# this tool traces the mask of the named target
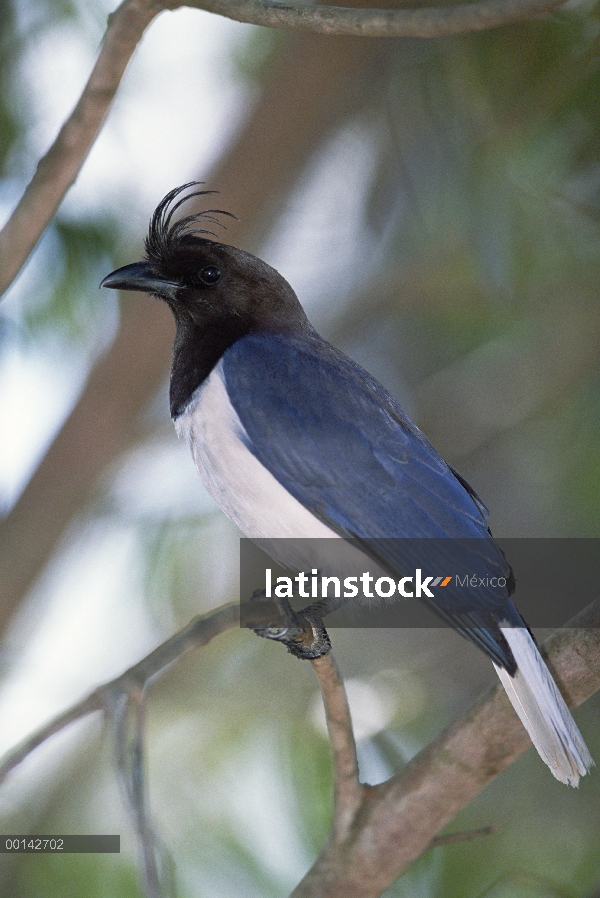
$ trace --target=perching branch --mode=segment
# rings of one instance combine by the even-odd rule
[[[345,686],[331,651],[321,657],[310,660],[318,680],[322,695],[333,758],[334,790],[333,835],[335,841],[341,843],[348,835],[356,814],[363,800],[362,787],[359,781],[359,773],[354,734]]]
[[[18,274],[56,212],[66,193],[75,180],[104,122],[129,61],[147,26],[162,8],[146,0],[125,0],[111,16],[95,66],[75,108],[63,126],[51,148],[38,164],[35,174],[10,218],[0,233],[0,295],[6,291]]]
[[[359,9],[320,5],[296,5],[276,0],[186,0],[185,4],[177,0],[165,0],[165,8],[174,9],[184,5],[207,10],[238,21],[275,28],[306,30],[329,35],[351,35],[363,37],[414,37],[429,38],[480,31],[532,18],[552,11],[562,4],[565,0],[481,0],[477,2],[438,7],[398,9]]]

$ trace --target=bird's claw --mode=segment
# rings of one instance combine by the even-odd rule
[[[320,618],[315,614],[311,614],[312,606],[297,614],[285,600],[278,600],[277,604],[280,618],[285,626],[274,625],[260,626],[251,627],[259,637],[281,642],[286,646],[289,652],[299,658],[308,660],[316,658],[329,652],[331,648],[331,642],[326,630],[323,626]],[[265,599],[264,591],[256,591],[249,601],[260,601]]]

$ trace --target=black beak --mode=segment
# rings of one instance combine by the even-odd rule
[[[178,284],[156,276],[147,262],[138,262],[119,268],[104,278],[99,287],[123,290],[131,290],[144,292],[168,299],[175,300],[177,296],[177,291],[181,288]]]

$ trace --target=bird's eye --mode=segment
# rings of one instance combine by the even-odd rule
[[[220,280],[221,276],[221,271],[217,266],[210,265],[202,269],[200,273],[200,277],[202,281],[208,285],[214,285]]]

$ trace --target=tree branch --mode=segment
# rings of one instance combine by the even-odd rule
[[[359,9],[320,5],[295,5],[275,0],[186,0],[185,4],[178,0],[165,0],[165,8],[174,9],[183,5],[207,10],[238,21],[275,28],[306,30],[331,35],[351,35],[363,37],[412,37],[431,38],[484,30],[532,18],[552,11],[562,4],[565,0],[481,0],[477,2],[438,7],[407,9]]]
[[[362,788],[360,783],[355,741],[348,701],[344,683],[331,651],[326,654],[311,660],[322,694],[333,757],[334,794],[333,837],[336,842],[341,842],[348,837],[353,821],[363,799]]]
[[[84,90],[75,108],[61,129],[52,147],[40,161],[34,176],[9,220],[0,233],[0,295],[5,292],[18,274],[57,210],[65,194],[75,180],[104,122],[129,61],[147,26],[162,8],[146,0],[125,0],[111,16],[96,63]]]
[[[499,834],[500,829],[495,826],[487,826],[485,827],[470,831],[456,832],[434,837],[429,844],[428,849],[435,848],[466,841],[471,841],[486,836]]]
[[[122,694],[114,704],[112,716],[115,724],[115,746],[116,764],[123,786],[130,812],[140,844],[142,867],[147,898],[160,898],[163,893],[157,858],[159,845],[156,835],[148,817],[145,782],[144,755],[145,729],[145,690],[137,686]]]
[[[125,699],[126,706],[131,696],[141,693],[150,679],[191,650],[205,645],[215,637],[228,630],[239,625],[239,603],[233,602],[207,614],[193,619],[188,625],[168,639],[147,656],[115,679],[99,687],[78,703],[55,718],[21,743],[0,762],[0,782],[29,754],[47,739],[73,722],[93,712],[102,710],[109,716],[116,720],[120,713],[119,709]]]

